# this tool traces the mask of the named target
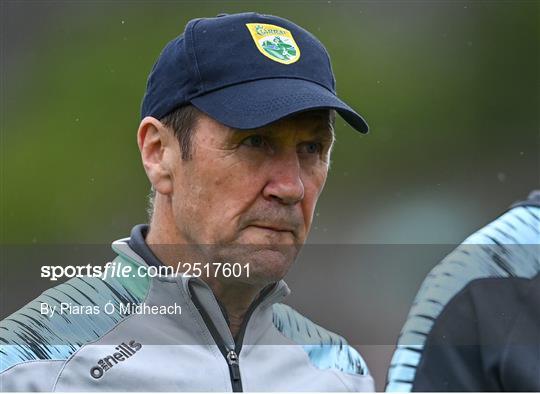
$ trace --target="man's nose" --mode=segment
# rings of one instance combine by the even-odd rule
[[[280,152],[280,154],[275,156],[269,165],[269,169],[270,175],[263,191],[263,194],[266,199],[276,200],[285,205],[293,205],[304,199],[304,185],[301,176],[301,167],[297,152],[294,150],[284,152]]]

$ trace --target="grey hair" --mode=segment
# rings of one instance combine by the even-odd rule
[[[156,193],[153,185],[151,185],[150,191],[147,196],[147,205],[146,210],[149,223],[151,222],[154,210],[154,206],[155,196]]]

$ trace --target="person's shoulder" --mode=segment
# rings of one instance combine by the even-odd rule
[[[471,235],[460,245],[431,270],[424,282],[416,298],[415,305],[424,300],[428,300],[432,308],[445,305],[464,288],[472,283],[476,286],[479,280],[495,278],[531,278],[540,272],[540,260],[538,256],[538,248],[540,244],[540,207],[519,205],[509,210],[482,228]]]
[[[495,219],[471,235],[431,270],[423,282],[415,298],[398,341],[398,345],[390,366],[387,391],[411,391],[417,368],[423,357],[424,346],[440,316],[450,316],[454,306],[464,306],[480,300],[489,300],[486,295],[496,293],[501,288],[510,293],[507,298],[512,298],[516,288],[521,288],[521,284],[540,273],[540,262],[538,251],[540,244],[540,208],[531,199],[515,205]]]
[[[509,209],[485,226],[468,237],[463,243],[467,245],[478,244],[517,245],[528,245],[540,243],[540,205],[537,205],[532,199],[521,202],[515,204]]]
[[[40,370],[46,367],[54,369],[59,368],[75,353],[82,347],[97,340],[115,327],[128,316],[121,313],[120,304],[138,304],[145,298],[148,290],[148,280],[141,278],[136,279],[118,278],[81,277],[72,279],[64,283],[49,289],[23,307],[0,322],[0,354],[2,361],[0,365],[0,372],[3,382],[7,381],[5,377],[22,369]]]
[[[366,376],[370,375],[367,365],[359,353],[351,346],[347,342],[343,337],[316,324],[289,306],[284,304],[273,304],[273,323],[277,330],[284,336],[293,342],[303,347],[311,361],[320,369],[334,369],[346,373]]]

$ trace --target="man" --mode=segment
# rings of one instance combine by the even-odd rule
[[[334,110],[358,131],[367,132],[367,123],[335,95],[335,82],[326,50],[316,38],[290,21],[273,16],[245,13],[190,21],[183,34],[166,45],[149,76],[137,138],[142,162],[153,189],[151,225],[134,226],[130,238],[117,241],[112,245],[118,256],[110,267],[114,275],[77,278],[46,292],[2,323],[2,390],[91,391],[95,390],[194,391],[372,391],[373,381],[361,356],[340,337],[314,324],[289,307],[278,303],[290,292],[282,280],[308,235],[317,199],[326,180],[333,139]],[[278,40],[286,46],[286,56],[264,44]],[[68,313],[57,313],[69,303]]]
[[[389,372],[387,391],[510,391],[515,392],[540,391],[540,190],[531,193],[527,200],[516,204],[499,218],[468,238],[465,242],[433,269],[422,285],[401,334]]]

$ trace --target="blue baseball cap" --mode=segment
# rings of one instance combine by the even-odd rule
[[[369,126],[358,113],[336,96],[335,81],[329,56],[325,48],[312,34],[288,20],[279,17],[254,13],[240,13],[192,20],[187,24],[184,33],[167,44],[154,65],[148,79],[146,92],[143,99],[141,117],[151,116],[160,119],[181,105],[191,104],[226,126],[238,129],[251,129],[264,126],[291,115],[309,110],[334,108],[354,129],[366,134]]]

